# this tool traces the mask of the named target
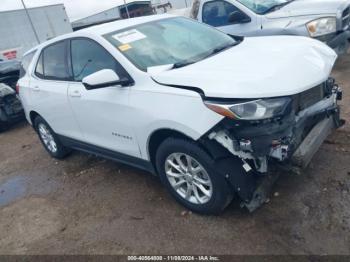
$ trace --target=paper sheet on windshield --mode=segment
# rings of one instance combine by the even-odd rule
[[[135,29],[131,29],[133,30],[124,31],[124,32],[113,35],[112,37],[118,41],[124,44],[128,44],[142,39],[146,38],[146,35]]]

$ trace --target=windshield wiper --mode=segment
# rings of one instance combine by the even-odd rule
[[[237,42],[233,43],[219,47],[218,47],[214,49],[206,56],[202,59],[200,59],[202,60],[218,53],[236,45],[240,43],[240,41],[235,41]],[[191,60],[189,61],[185,60],[173,64],[173,69],[178,68],[180,68],[188,65],[193,64],[199,61],[201,61],[200,60],[196,61]]]
[[[229,44],[224,46],[218,47],[212,50],[208,55],[203,58],[204,59],[214,55],[223,51],[234,46],[239,44],[240,43],[238,40],[237,42]]]
[[[173,64],[173,68],[179,68],[195,63],[194,61],[188,61],[184,60],[186,61],[181,61]]]
[[[269,8],[260,14],[265,14],[278,10],[294,1],[295,0],[290,0],[290,1],[283,3],[277,4]]]

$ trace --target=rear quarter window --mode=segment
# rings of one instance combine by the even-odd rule
[[[26,74],[31,63],[36,52],[36,50],[35,50],[31,52],[22,57],[20,68],[20,73],[19,77],[21,78]]]
[[[39,77],[43,78],[44,76],[43,61],[43,54],[41,54],[38,60],[35,71],[35,74]]]

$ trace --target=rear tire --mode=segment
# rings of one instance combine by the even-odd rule
[[[181,204],[187,208],[197,213],[210,215],[211,214],[220,214],[228,204],[232,201],[233,193],[226,179],[220,174],[216,172],[214,160],[199,146],[196,143],[189,140],[176,138],[167,138],[159,147],[156,154],[156,166],[161,180],[163,184],[174,198]]]
[[[49,125],[42,117],[38,116],[37,116],[34,121],[34,127],[37,133],[42,144],[46,150],[51,156],[52,157],[58,159],[62,159],[66,156],[71,152],[71,150],[63,145],[60,141],[58,137]]]

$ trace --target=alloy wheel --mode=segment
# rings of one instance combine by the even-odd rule
[[[57,145],[51,132],[50,131],[47,127],[47,126],[41,123],[38,126],[38,128],[39,134],[45,146],[50,152],[55,153],[57,152]]]
[[[167,178],[169,182],[172,187],[181,197],[194,204],[204,204],[210,201],[213,193],[213,186],[209,176],[207,172],[201,164],[196,160],[192,157],[186,154],[182,153],[173,153],[167,157],[165,164],[165,170]]]

